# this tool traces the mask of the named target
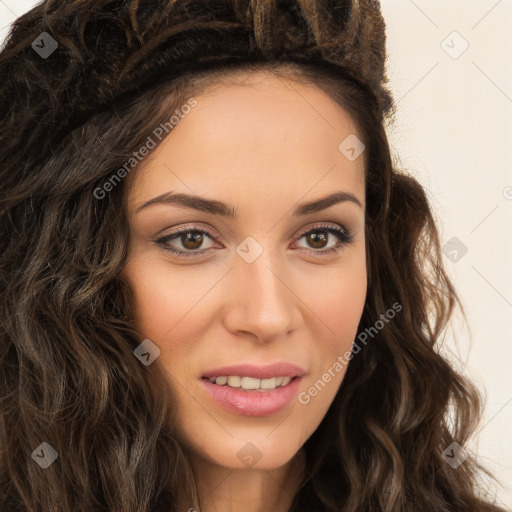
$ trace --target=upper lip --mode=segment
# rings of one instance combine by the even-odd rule
[[[226,366],[221,368],[214,369],[206,372],[201,376],[204,378],[209,378],[223,376],[245,376],[253,378],[264,379],[282,376],[297,377],[302,377],[306,372],[299,366],[285,362],[279,362],[270,365],[260,366],[252,364],[242,364]]]

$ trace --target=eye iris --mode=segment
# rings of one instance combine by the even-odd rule
[[[188,232],[181,234],[181,239],[183,246],[187,249],[192,250],[196,249],[200,247],[203,241],[203,235],[199,233]],[[188,245],[192,241],[192,246]]]
[[[308,239],[308,243],[312,243],[310,244],[315,248],[321,248],[325,247],[325,244],[324,245],[320,244],[320,246],[316,245],[319,240],[321,242],[327,242],[328,238],[327,232],[323,231],[315,231],[306,235]]]

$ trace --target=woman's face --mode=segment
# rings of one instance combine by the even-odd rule
[[[199,460],[227,468],[276,469],[289,461],[322,421],[341,384],[366,297],[364,218],[365,198],[364,153],[357,157],[356,127],[346,113],[320,89],[262,75],[248,85],[227,85],[195,98],[197,102],[137,172],[129,190],[130,245],[127,264],[122,274],[135,294],[135,326],[161,351],[154,364],[163,365],[179,403],[177,432]],[[345,193],[350,199],[331,201],[315,203],[334,194]],[[204,377],[221,377],[214,384]],[[243,368],[220,369],[238,365],[249,365]],[[180,203],[171,198],[182,193]]]

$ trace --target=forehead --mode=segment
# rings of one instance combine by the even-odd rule
[[[168,136],[155,150],[150,160],[136,176],[136,196],[161,193],[165,189],[180,187],[190,193],[203,193],[214,190],[218,192],[227,187],[239,194],[268,194],[272,188],[301,198],[313,186],[325,191],[335,186],[359,191],[364,189],[364,155],[351,162],[338,147],[349,136],[360,136],[355,123],[342,107],[316,86],[299,84],[290,80],[261,73],[253,76],[241,83],[220,84],[195,97],[197,105],[184,115]]]

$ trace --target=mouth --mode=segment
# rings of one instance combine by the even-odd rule
[[[201,381],[206,396],[217,406],[226,411],[242,416],[263,417],[274,415],[289,407],[297,396],[303,378],[299,376],[291,377],[287,375],[284,381],[279,377],[260,380],[244,376],[220,376],[207,378],[203,377]],[[216,384],[217,378],[221,382],[227,381],[223,384]],[[272,388],[265,389],[261,386],[275,386]],[[280,378],[282,383],[276,385]],[[267,383],[268,379],[275,382]],[[248,386],[251,390],[241,386]],[[215,382],[210,381],[215,377]]]
[[[202,385],[207,397],[214,403],[221,408],[235,414],[247,416],[270,416],[288,408],[298,393],[303,377],[306,373],[300,366],[285,362],[278,362],[270,365],[259,366],[249,363],[226,366],[205,372],[201,377]]]
[[[219,385],[229,385],[235,387],[243,387],[246,389],[254,389],[254,386],[260,387],[262,381],[264,386],[277,386],[281,385],[282,381],[288,378],[301,377],[305,375],[305,370],[297,365],[285,362],[278,362],[268,365],[257,365],[249,363],[236,364],[210,370],[203,373],[202,378],[215,379],[215,383]]]
[[[223,387],[227,387],[241,391],[258,392],[262,392],[271,391],[288,386],[293,381],[300,378],[299,376],[294,376],[292,377],[288,375],[261,379],[246,376],[232,375],[227,376],[205,377],[201,378],[217,386]]]

